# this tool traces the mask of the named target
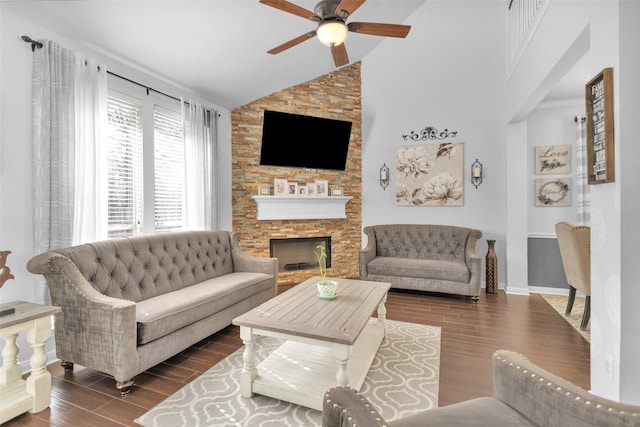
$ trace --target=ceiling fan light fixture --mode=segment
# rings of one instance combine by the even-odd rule
[[[316,30],[316,34],[321,43],[327,46],[336,46],[342,44],[347,37],[348,29],[347,25],[342,20],[332,20],[320,24]]]

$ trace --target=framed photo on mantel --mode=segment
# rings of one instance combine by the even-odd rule
[[[614,137],[613,68],[606,68],[585,85],[586,115],[588,184],[592,185],[597,184],[615,182]]]

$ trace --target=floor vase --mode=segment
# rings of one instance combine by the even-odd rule
[[[486,293],[490,293],[492,294],[498,292],[498,259],[495,250],[495,244],[496,240],[487,240],[488,246],[488,250],[486,256],[486,275],[485,279]]]

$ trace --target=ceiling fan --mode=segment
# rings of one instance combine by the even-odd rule
[[[349,61],[344,41],[348,32],[352,32],[371,35],[405,38],[412,27],[407,25],[363,22],[353,22],[347,23],[346,19],[363,4],[366,0],[321,0],[314,8],[314,13],[308,10],[285,0],[258,0],[262,3],[275,8],[318,23],[318,27],[314,30],[299,36],[280,45],[267,52],[271,54],[277,54],[316,36],[324,44],[331,47],[332,55],[336,67],[347,65]]]

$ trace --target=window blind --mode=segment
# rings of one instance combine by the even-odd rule
[[[163,231],[183,229],[183,213],[185,180],[183,127],[181,114],[156,105],[154,111],[154,132],[155,194],[154,200],[155,206],[155,231]]]
[[[142,229],[143,208],[142,149],[142,107],[140,101],[110,90],[108,98],[108,189],[108,237],[115,237],[132,235],[140,233]]]

